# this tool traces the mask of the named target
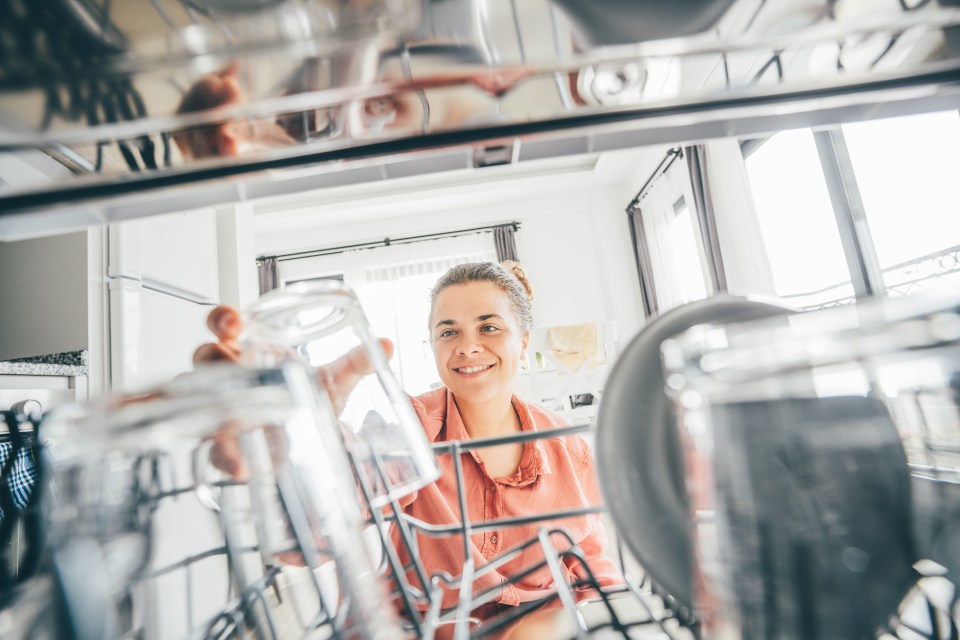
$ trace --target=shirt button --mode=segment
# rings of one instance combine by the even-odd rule
[[[498,538],[496,534],[495,534],[490,537],[490,542],[495,545],[498,541]]]

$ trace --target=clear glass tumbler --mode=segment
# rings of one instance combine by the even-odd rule
[[[366,546],[359,543],[364,518],[356,498],[355,481],[339,439],[335,418],[315,392],[312,376],[300,365],[290,363],[270,370],[213,365],[137,397],[121,397],[52,414],[44,426],[45,443],[52,459],[50,492],[45,501],[54,562],[69,622],[78,637],[239,637],[251,633],[257,638],[304,637],[315,633],[366,640],[402,638],[403,633]]]
[[[347,448],[371,496],[371,507],[380,508],[392,500],[409,494],[436,480],[439,475],[439,469],[423,429],[407,395],[403,392],[394,376],[380,342],[374,335],[355,294],[340,282],[328,281],[316,283],[300,283],[264,294],[246,313],[246,328],[241,338],[244,354],[250,361],[261,365],[295,359],[315,369],[339,360],[339,366],[353,367],[368,372],[345,398],[335,399],[343,405],[340,421]]]
[[[739,324],[698,326],[663,345],[666,386],[678,415],[695,553],[695,604],[707,638],[870,637],[893,617],[916,579],[913,563],[924,558],[937,561],[955,575],[960,567],[960,385],[960,297],[869,300],[853,306]]]

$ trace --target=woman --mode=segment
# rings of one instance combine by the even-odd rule
[[[444,386],[411,400],[429,439],[435,442],[504,436],[525,431],[542,431],[568,425],[563,418],[537,405],[523,401],[512,392],[519,365],[526,357],[532,322],[532,290],[519,263],[470,263],[451,268],[437,283],[432,292],[429,327],[437,368]],[[499,445],[474,450],[461,455],[468,514],[471,522],[578,508],[601,502],[591,452],[580,435]],[[470,550],[477,568],[514,546],[536,537],[539,527],[563,527],[580,548],[601,586],[623,581],[612,562],[603,556],[607,538],[599,515],[593,514],[556,522],[540,523],[472,534]],[[553,592],[553,577],[546,565],[507,585],[505,581],[544,560],[540,545],[533,545],[494,572],[487,572],[475,582],[475,591],[504,584],[495,600],[472,614],[484,620],[520,604],[549,597]],[[453,457],[441,456],[441,479],[400,502],[406,514],[425,522],[440,525],[461,522]],[[419,535],[419,554],[429,576],[441,570],[457,577],[465,563],[463,542],[459,537],[436,538]],[[235,339],[241,324],[235,311],[218,309],[211,314],[210,325],[222,344],[202,346],[195,357],[200,361],[236,357]],[[323,369],[319,375],[336,403],[341,403],[366,370],[362,361],[346,358]],[[582,563],[565,556],[562,569],[571,583],[587,576]],[[455,608],[458,593],[451,589],[444,594],[442,608]],[[557,549],[566,550],[570,542],[556,534],[552,539]],[[225,465],[233,464],[229,451],[219,452]],[[405,565],[408,560],[403,545],[396,544]],[[393,345],[384,343],[389,355]]]

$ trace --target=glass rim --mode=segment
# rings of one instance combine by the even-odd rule
[[[736,323],[697,325],[679,335],[664,341],[661,352],[669,393],[707,384],[731,385],[802,370],[899,355],[960,344],[960,294],[936,294],[894,298],[875,298],[847,306]]]
[[[269,341],[277,341],[289,346],[304,341],[304,335],[320,336],[337,332],[357,319],[362,309],[355,292],[342,282],[334,280],[320,280],[294,283],[265,293],[247,309],[244,315],[247,325],[240,340],[265,338]],[[328,308],[329,312],[314,319],[308,325],[296,325],[290,321],[299,313],[322,307]]]
[[[83,405],[68,405],[53,411],[43,425],[42,438],[52,447],[58,462],[98,460],[106,450],[140,450],[184,437],[206,438],[217,432],[228,415],[233,414],[241,421],[251,421],[252,416],[262,416],[264,424],[277,412],[289,413],[297,407],[297,375],[307,381],[310,376],[303,366],[296,363],[285,363],[279,367],[255,369],[228,364],[212,364],[181,375],[171,381],[131,395],[108,396]]]

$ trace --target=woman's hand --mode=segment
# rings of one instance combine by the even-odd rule
[[[207,125],[194,126],[174,133],[172,137],[185,158],[200,159],[221,156],[238,156],[251,149],[267,147],[283,147],[295,144],[295,140],[278,124],[272,121],[247,119],[225,121]],[[239,77],[239,65],[231,64],[219,71],[204,76],[195,82],[184,95],[177,110],[178,114],[196,112],[237,105],[247,101]]]
[[[338,359],[316,370],[318,380],[326,390],[337,414],[341,413],[350,394],[363,377],[375,371],[366,351],[361,345]],[[194,365],[223,362],[239,362],[241,354],[238,338],[243,329],[243,321],[239,312],[230,306],[218,306],[208,314],[207,325],[218,341],[202,345],[193,354]],[[227,429],[215,436],[209,459],[215,467],[241,481],[246,479],[247,473],[236,436]],[[391,341],[381,338],[381,344],[388,359],[392,357],[394,349]]]
[[[366,349],[360,346],[353,349],[338,359],[317,369],[318,380],[327,391],[337,413],[341,413],[349,395],[364,376],[374,372],[374,366],[370,361]],[[219,306],[210,312],[207,321],[208,327],[217,339],[217,343],[208,343],[200,346],[193,354],[194,365],[216,362],[238,362],[241,355],[238,338],[243,329],[242,317],[236,309],[228,306]],[[390,340],[381,338],[380,343],[388,359],[392,358],[394,347]]]

